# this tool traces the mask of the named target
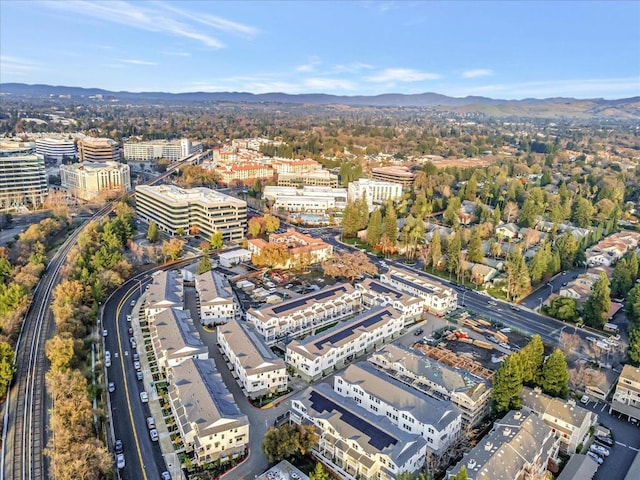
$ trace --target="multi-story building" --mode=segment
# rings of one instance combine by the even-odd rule
[[[317,171],[322,169],[322,165],[318,162],[312,159],[290,159],[277,157],[272,159],[268,159],[268,163],[270,164],[277,174],[300,174],[300,173]]]
[[[375,307],[371,309],[318,334],[308,336],[301,340],[293,340],[286,345],[286,363],[297,371],[302,378],[308,381],[314,381],[349,363],[356,358],[368,352],[399,335],[404,326],[405,321],[402,313],[391,307]]]
[[[367,278],[356,285],[356,289],[361,290],[361,304],[363,308],[371,308],[376,305],[390,305],[404,314],[406,321],[411,323],[420,319],[424,310],[422,299],[408,294],[393,288],[375,279]]]
[[[348,184],[348,200],[353,202],[357,199],[366,199],[367,204],[370,208],[377,204],[383,204],[390,200],[399,200],[403,193],[403,188],[401,184],[361,178]]]
[[[230,285],[228,280],[222,275],[211,270],[195,276],[195,286],[199,301],[199,308],[200,320],[203,325],[217,325],[229,322],[232,319],[239,318],[241,314],[241,310]]]
[[[629,365],[625,365],[620,374],[612,402],[609,411],[615,411],[624,414],[631,420],[638,422],[640,419],[640,368]]]
[[[243,239],[246,226],[247,207],[246,202],[222,193],[206,188],[183,189],[173,185],[148,186],[141,185],[136,187],[136,209],[139,216],[148,222],[152,220],[156,222],[159,229],[173,235],[181,233],[187,234],[196,232],[208,239],[216,231],[222,232],[224,240],[236,241]]]
[[[48,192],[47,181],[44,159],[41,155],[21,155],[19,151],[15,152],[4,148],[0,153],[0,211],[6,211],[22,209],[28,206],[38,207],[42,205]]]
[[[443,315],[457,308],[457,292],[453,289],[414,273],[407,270],[394,267],[390,267],[388,271],[380,276],[381,282],[391,285],[400,290],[419,297],[424,300],[424,309],[428,312],[437,315]]]
[[[450,479],[459,472],[462,466],[466,467],[468,480],[474,480],[526,480],[536,478],[543,478],[549,461],[555,461],[558,455],[559,447],[559,440],[554,434],[551,428],[535,413],[524,411],[511,411],[501,420],[495,422],[491,431],[453,467],[449,469],[445,478]]]
[[[45,160],[52,160],[59,163],[64,159],[76,159],[78,155],[76,147],[75,140],[67,138],[55,138],[45,137],[35,139],[36,149],[36,153],[43,156]]]
[[[193,462],[200,465],[213,462],[224,457],[236,457],[245,453],[249,440],[249,422],[247,416],[241,413],[227,389],[221,376],[216,370],[213,360],[191,359],[169,369],[168,374],[169,387],[168,389],[169,403],[185,446],[185,452],[192,453]]]
[[[372,179],[381,181],[397,183],[407,187],[411,186],[415,179],[415,174],[409,167],[395,166],[388,166],[386,167],[377,167],[372,169],[371,175]]]
[[[166,159],[174,162],[188,156],[192,153],[192,144],[189,139],[183,138],[183,139],[174,141],[160,140],[144,142],[131,142],[125,143],[123,147],[124,151],[124,158],[129,161],[140,161],[144,162],[159,159]]]
[[[305,266],[321,262],[327,259],[333,255],[333,246],[325,242],[321,239],[297,232],[295,229],[290,228],[286,232],[279,234],[270,234],[268,243],[262,239],[257,238],[248,240],[248,249],[252,255],[260,255],[261,251],[269,244],[282,244],[286,246],[289,254],[289,259],[285,265],[281,265],[280,268],[289,268],[292,266]]]
[[[590,429],[597,421],[598,415],[577,405],[574,400],[567,401],[545,395],[538,389],[534,390],[524,386],[522,393],[522,405],[538,414],[552,430],[560,440],[560,449],[564,452],[570,454],[576,453],[579,445],[583,444],[588,438]]]
[[[236,320],[232,320],[217,329],[217,341],[221,351],[226,358],[227,364],[241,386],[244,394],[251,399],[266,395],[286,391],[287,387],[287,375],[285,361],[274,354],[255,330],[253,326],[245,322],[241,323]]]
[[[278,175],[277,185],[280,186],[301,188],[305,186],[315,186],[333,188],[338,188],[338,176],[326,170],[317,170],[303,173],[282,173]]]
[[[291,405],[290,418],[294,423],[301,424],[311,423],[316,426],[319,440],[312,452],[333,471],[338,473],[340,478],[348,480],[395,480],[400,473],[408,472],[413,473],[423,467],[427,453],[427,442],[421,435],[401,430],[386,417],[376,417],[353,400],[339,395],[326,384],[317,384],[293,399]]]
[[[363,408],[376,416],[385,416],[394,424],[402,430],[423,436],[431,453],[439,454],[459,438],[461,431],[461,414],[451,401],[433,398],[398,381],[365,361],[353,364],[341,373],[336,374],[334,378],[334,389],[338,394],[352,399]]]
[[[268,345],[273,345],[278,341],[309,334],[322,327],[354,315],[360,310],[360,292],[355,290],[349,283],[328,286],[316,292],[293,298],[275,305],[270,305],[257,309],[251,309],[246,312],[246,320],[252,323],[263,337]]]
[[[201,342],[199,334],[188,312],[174,308],[167,308],[155,315],[153,322],[149,323],[152,345],[159,367],[163,369],[176,366],[188,359],[195,358],[208,359],[208,348]]]
[[[153,274],[152,281],[144,298],[144,308],[146,320],[153,321],[158,313],[166,309],[183,309],[183,281],[182,277],[173,271],[164,270]]]
[[[119,162],[120,158],[120,148],[118,143],[113,140],[105,138],[84,137],[78,140],[78,147],[79,157],[81,162],[105,162],[110,161],[115,162]]]
[[[247,185],[251,185],[258,180],[270,180],[274,178],[275,172],[270,165],[254,162],[244,162],[235,164],[219,166],[213,170],[218,176],[221,184],[228,185],[240,184]]]
[[[70,164],[60,166],[61,186],[74,196],[82,200],[89,201],[99,197],[105,200],[121,195],[131,189],[130,165],[108,161],[99,163],[91,162],[86,162]]]
[[[332,211],[343,211],[347,202],[347,190],[343,188],[337,188],[306,186],[300,189],[295,187],[265,186],[263,193],[263,198],[272,202],[275,210],[283,212],[295,212],[302,213],[323,214]]]
[[[417,350],[412,349],[400,344],[389,344],[371,355],[369,361],[377,367],[386,371],[392,376],[402,382],[433,397],[451,401],[461,411],[463,427],[477,425],[490,412],[491,398],[491,384],[486,380],[474,375],[463,369],[451,367],[428,357]]]

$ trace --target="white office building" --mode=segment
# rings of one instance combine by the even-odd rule
[[[42,205],[46,197],[48,189],[44,158],[39,155],[13,155],[13,153],[3,149],[0,153],[0,211],[7,211],[23,209],[27,207],[38,207]]]
[[[200,320],[203,325],[217,325],[229,322],[231,320],[237,318],[241,315],[241,310],[230,285],[228,280],[221,274],[211,270],[195,276],[195,286],[199,301],[199,308]]]
[[[348,199],[352,202],[360,198],[365,198],[370,209],[377,204],[383,204],[390,200],[396,201],[403,195],[403,185],[396,183],[362,178],[348,184]]]
[[[110,161],[106,162],[85,162],[63,165],[59,168],[62,187],[75,197],[85,201],[90,201],[97,198],[108,200],[131,190],[130,165]]]
[[[263,198],[272,202],[275,209],[281,211],[301,213],[323,214],[329,211],[343,211],[347,202],[347,190],[343,188],[338,188],[311,186],[304,186],[304,188],[272,186],[267,185],[264,189],[263,194]]]
[[[64,159],[76,159],[78,155],[75,140],[67,138],[58,138],[44,137],[35,140],[36,149],[36,153],[43,156],[47,160],[52,160],[59,163]]]
[[[142,142],[128,142],[124,144],[124,158],[129,161],[136,161],[145,162],[160,159],[166,159],[174,162],[188,156],[192,153],[192,145],[190,139],[182,138],[184,139],[173,141],[161,140]]]

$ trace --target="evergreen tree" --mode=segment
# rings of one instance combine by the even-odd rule
[[[447,207],[443,215],[443,222],[447,225],[455,227],[459,225],[459,218],[458,216],[461,204],[460,198],[456,197],[450,197],[448,202]]]
[[[522,379],[524,383],[531,384],[536,380],[536,378],[540,371],[544,361],[544,346],[540,335],[535,334],[527,344],[517,355],[519,355],[522,368]]]
[[[629,330],[628,355],[629,361],[636,366],[640,366],[640,326],[638,323],[634,323]]]
[[[638,322],[640,319],[640,284],[636,284],[629,292],[625,304],[627,318],[633,322]]]
[[[204,254],[201,258],[197,266],[197,268],[196,272],[198,275],[204,273],[209,272],[212,268],[212,266],[209,255],[205,254]]]
[[[511,409],[518,409],[522,406],[520,397],[522,386],[522,369],[517,355],[510,355],[505,358],[502,364],[496,372],[493,385],[492,394],[494,409],[497,413],[505,412]]]
[[[552,261],[551,247],[549,242],[545,242],[538,250],[533,257],[530,263],[529,268],[532,282],[537,283],[547,274],[549,265]]]
[[[495,226],[499,225],[501,221],[501,213],[500,209],[498,205],[495,206],[493,213],[493,217],[492,221],[494,225]]]
[[[459,275],[462,266],[461,261],[461,235],[459,231],[450,237],[448,244],[445,265],[445,270],[453,274]]]
[[[606,323],[607,315],[610,308],[610,302],[609,280],[603,271],[598,279],[592,287],[590,296],[583,305],[583,315],[586,324],[593,327],[600,328]]]
[[[380,209],[376,208],[371,215],[370,221],[367,229],[367,233],[366,240],[369,247],[373,247],[377,245],[380,241],[382,234],[382,217]]]
[[[484,258],[484,254],[482,246],[482,241],[479,230],[478,228],[474,228],[467,250],[467,260],[471,262],[478,263],[482,262]]]
[[[612,274],[611,289],[611,296],[614,298],[622,298],[626,296],[633,285],[634,280],[633,280],[627,260],[623,257],[615,266]]]
[[[323,463],[317,462],[316,464],[313,472],[310,472],[309,477],[310,480],[331,480],[331,476],[325,470],[322,464]]]
[[[461,465],[459,472],[453,476],[450,480],[468,480],[468,475],[467,470],[465,465]]]
[[[394,206],[392,200],[389,200],[387,204],[384,221],[383,235],[385,235],[394,243],[397,241],[398,235],[397,217]]]
[[[560,268],[563,270],[570,270],[574,264],[576,254],[578,250],[578,244],[573,234],[568,232],[559,237],[556,241],[555,246],[557,252],[558,252],[560,260]]]
[[[158,241],[159,237],[158,227],[156,222],[152,220],[149,223],[148,227],[147,236],[148,241],[152,243],[156,243]]]
[[[628,263],[629,272],[632,284],[634,284],[636,280],[638,277],[639,269],[639,265],[638,256],[634,251],[630,256]]]
[[[539,383],[544,392],[552,396],[557,397],[566,398],[569,390],[568,384],[569,378],[569,373],[564,353],[559,349],[555,349],[554,351],[544,363],[542,369]]]
[[[430,244],[430,248],[429,255],[431,259],[431,265],[435,270],[442,257],[442,249],[440,236],[437,228],[434,233]]]
[[[595,210],[590,200],[582,197],[578,197],[574,203],[573,208],[572,216],[572,220],[578,227],[582,228],[586,228],[590,226]]]
[[[507,299],[512,300],[517,299],[529,292],[531,287],[531,283],[528,270],[523,256],[518,246],[508,255],[505,267],[507,275]]]

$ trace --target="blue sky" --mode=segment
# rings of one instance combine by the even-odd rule
[[[455,96],[480,95],[498,98],[551,97],[555,96],[620,98],[640,95],[640,1],[517,1],[429,2],[423,1],[277,2],[103,1],[99,2],[51,0],[41,2],[4,0],[0,2],[0,82],[40,83],[134,91],[227,91],[348,94],[359,95],[435,92]]]

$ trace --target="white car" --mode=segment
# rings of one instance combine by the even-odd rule
[[[105,365],[106,367],[110,367],[111,365],[111,355],[109,351],[105,351],[104,357],[105,359]]]
[[[587,336],[585,339],[588,341],[595,342],[597,342],[597,339],[591,336]]]
[[[600,465],[603,463],[603,458],[599,456],[593,452],[589,451],[588,453],[587,451],[587,455],[595,461]]]
[[[139,361],[135,361],[134,364],[134,368],[136,371],[140,371],[141,370],[141,366]]]
[[[585,395],[583,395],[580,400],[580,403],[584,405],[586,405],[588,404],[590,400],[589,396]]]
[[[489,300],[487,303],[492,306],[497,306],[498,304],[497,302],[493,300]]]
[[[159,439],[159,437],[157,429],[154,428],[149,431],[151,440],[154,441],[158,441]]]
[[[116,456],[117,468],[119,469],[123,469],[125,466],[125,459],[124,454],[121,453]]]
[[[135,299],[131,301],[130,304],[131,307],[135,307],[136,301]]]
[[[141,393],[140,391],[140,398],[142,403],[147,403],[149,402],[149,398],[147,393],[146,391],[142,391]]]
[[[608,449],[602,445],[592,444],[589,450],[601,456],[607,457],[610,453]]]
[[[104,336],[102,337],[107,337],[108,335],[108,331],[107,329],[103,329],[102,335]]]
[[[132,316],[130,315],[128,315],[126,316],[127,322],[131,322],[132,320]]]

